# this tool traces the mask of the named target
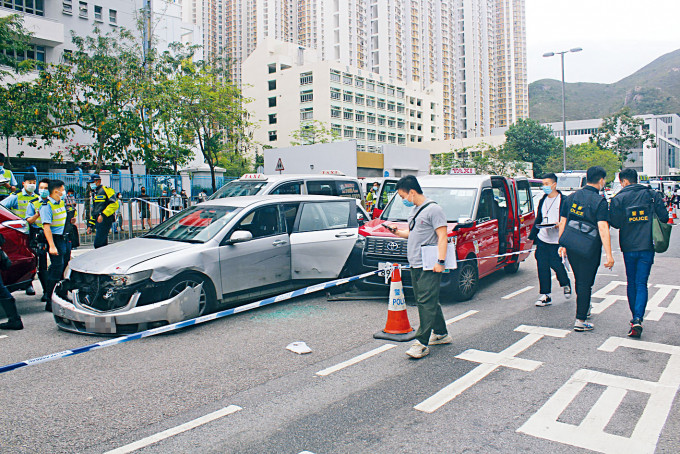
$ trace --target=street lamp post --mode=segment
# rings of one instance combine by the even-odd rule
[[[562,112],[563,134],[563,170],[566,171],[566,143],[567,139],[566,120],[566,110],[565,87],[564,62],[564,55],[569,52],[578,52],[582,51],[582,48],[578,47],[569,50],[557,52],[550,52],[543,54],[543,57],[551,57],[557,54],[559,54],[561,58],[561,65],[562,87]]]

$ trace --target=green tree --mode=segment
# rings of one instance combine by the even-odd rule
[[[594,142],[570,145],[567,149],[567,167],[571,169],[585,169],[597,165],[604,167],[607,172],[607,180],[612,181],[616,174],[621,168],[618,156],[613,151],[601,148]],[[545,172],[561,172],[563,169],[563,159],[561,155],[553,155],[547,162],[545,168]]]
[[[303,145],[311,145],[317,143],[329,143],[340,139],[340,135],[335,131],[328,127],[322,122],[318,120],[314,120],[310,121],[306,121],[302,123],[300,129],[291,132],[291,139],[290,144],[294,146]]]
[[[0,18],[0,80],[13,73],[23,73],[34,69],[36,62],[29,59],[17,58],[18,55],[23,55],[25,51],[29,49],[32,34],[24,29],[23,24],[23,18],[17,14],[11,14]]]
[[[506,142],[503,147],[505,151],[515,156],[519,160],[533,163],[534,174],[538,175],[544,172],[544,168],[546,163],[551,156],[560,152],[562,148],[562,141],[554,136],[552,131],[549,127],[543,126],[534,120],[528,119],[520,119],[505,132]]]
[[[473,147],[467,147],[438,155],[431,156],[431,174],[449,174],[452,168],[474,168],[477,174],[496,175],[500,175],[511,177],[522,174],[526,171],[526,164],[518,160],[515,154],[504,149],[503,147],[497,148],[485,143],[482,143]]]
[[[645,128],[644,120],[633,116],[629,107],[624,107],[623,109],[611,115],[604,118],[602,124],[593,138],[600,148],[613,151],[618,157],[620,163],[619,168],[623,166],[628,159],[632,149],[645,147],[656,147],[654,134]]]

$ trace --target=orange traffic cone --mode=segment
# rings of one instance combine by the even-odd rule
[[[669,209],[669,217],[668,224],[674,225],[674,219],[678,218],[677,217],[675,210],[673,206],[670,206]]]
[[[402,282],[399,268],[396,264],[391,277],[390,291],[388,303],[388,315],[386,325],[383,331],[376,333],[373,337],[377,339],[384,339],[403,342],[409,341],[415,338],[415,332],[411,326],[408,318]]]

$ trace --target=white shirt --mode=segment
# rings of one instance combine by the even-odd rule
[[[561,197],[559,193],[556,197],[553,198],[545,197],[541,210],[542,216],[542,224],[558,224],[560,220],[560,209]],[[554,244],[558,244],[559,238],[559,228],[542,228],[544,229],[539,229],[538,238],[545,243]]]

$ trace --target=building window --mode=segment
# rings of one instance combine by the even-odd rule
[[[276,89],[277,85],[277,81],[275,80],[269,80],[268,83],[268,90],[271,91]]]
[[[345,109],[343,113],[343,118],[346,120],[353,120],[354,118],[353,110],[349,109]]]
[[[18,51],[8,50],[0,51],[5,55],[14,59],[18,61],[30,60],[34,60],[40,63],[45,63],[45,47],[43,46],[29,45],[28,49],[24,51]],[[43,69],[43,65],[38,65],[38,69]]]
[[[312,83],[313,81],[313,77],[312,72],[308,72],[306,73],[302,73],[300,76],[300,85],[307,85]]]
[[[395,88],[392,86],[388,86],[387,90],[387,94],[393,96],[395,95]]]
[[[109,22],[112,24],[117,24],[117,11],[112,9],[109,9]]]
[[[401,135],[399,135],[398,138],[398,144],[401,145],[405,145],[406,141],[406,140],[405,136]]]
[[[313,91],[311,90],[307,90],[300,93],[300,102],[304,103],[313,101]]]
[[[384,110],[386,105],[386,103],[384,99],[378,99],[377,103],[377,107]]]
[[[357,111],[355,115],[355,120],[359,122],[363,122],[365,117],[364,112],[362,111]]]
[[[340,72],[335,70],[331,70],[330,75],[330,81],[333,82],[340,82],[341,79]]]
[[[62,13],[68,15],[72,15],[72,0],[63,0],[62,5]],[[4,5],[7,6],[8,2],[9,1],[5,0]],[[44,14],[39,14],[41,15],[45,14],[43,13]]]
[[[87,2],[80,1],[79,4],[79,17],[82,18],[87,19],[88,17],[88,7]]]
[[[277,122],[277,114],[275,113],[273,114],[269,114],[268,117],[268,123],[271,124],[276,124]]]
[[[399,119],[397,123],[397,128],[400,129],[405,129],[405,124],[404,120]]]
[[[376,120],[375,114],[371,113],[367,113],[367,122],[370,124],[375,124]]]
[[[343,84],[350,85],[354,84],[353,83],[353,80],[352,75],[344,73],[342,79]]]
[[[382,94],[385,93],[385,85],[381,83],[379,83],[377,88],[377,92]]]
[[[380,131],[378,134],[378,141],[381,142],[385,142],[386,140],[386,133],[384,131]]]
[[[43,0],[5,0],[0,2],[0,6],[10,9],[40,16],[44,16],[44,4]],[[70,8],[68,14],[70,14]],[[68,2],[70,5],[71,1]]]
[[[368,80],[366,84],[367,89],[371,91],[375,91],[375,82],[371,80]]]
[[[387,110],[390,111],[395,111],[395,107],[396,107],[394,103],[388,103],[387,106]]]
[[[95,5],[94,8],[94,17],[95,21],[102,22],[102,7],[100,6]]]
[[[403,89],[397,89],[396,93],[397,97],[403,99],[405,97],[405,93]]]
[[[387,125],[388,123],[388,127],[394,128],[396,124],[396,122],[395,118],[391,117],[388,120]]]
[[[331,106],[331,118],[340,118],[341,110],[340,108],[335,106]]]
[[[349,102],[349,103],[353,102],[353,96],[352,92],[345,91],[344,93],[343,91],[343,101],[345,102]]]
[[[364,96],[360,94],[356,94],[355,97],[355,103],[359,105],[364,105]]]
[[[388,136],[388,142],[392,144],[396,143],[396,136],[395,136],[391,134],[391,135]]]
[[[376,139],[376,131],[374,130],[369,129],[367,133],[367,140],[371,141],[375,141]]]
[[[366,134],[364,128],[357,128],[356,133],[356,138],[359,139],[365,139]]]
[[[380,126],[384,126],[386,122],[386,117],[381,115],[379,116],[378,117],[378,125]]]
[[[330,96],[332,100],[340,100],[341,96],[341,92],[339,89],[335,88],[331,88],[331,91]]]
[[[344,137],[347,138],[353,138],[354,136],[354,132],[353,127],[347,126],[344,130]]]
[[[275,97],[271,97],[269,98],[268,99],[268,107],[276,107],[277,103],[277,98]]]
[[[375,107],[376,103],[375,98],[370,96],[366,98],[366,106],[369,107]]]
[[[269,140],[270,142],[275,141],[277,141],[277,131],[269,131],[268,134]]]
[[[277,72],[276,71],[276,64],[274,63],[272,64],[268,64],[268,72],[269,74]]]
[[[355,77],[355,85],[360,88],[364,87],[364,79],[360,77]]]
[[[342,130],[341,125],[337,124],[331,124],[331,130],[335,135],[339,136],[342,134]]]
[[[397,113],[404,113],[405,111],[405,106],[403,104],[399,103],[397,106]]]
[[[313,107],[308,107],[310,108],[306,108],[300,109],[300,119],[303,120],[312,120],[313,118]]]

